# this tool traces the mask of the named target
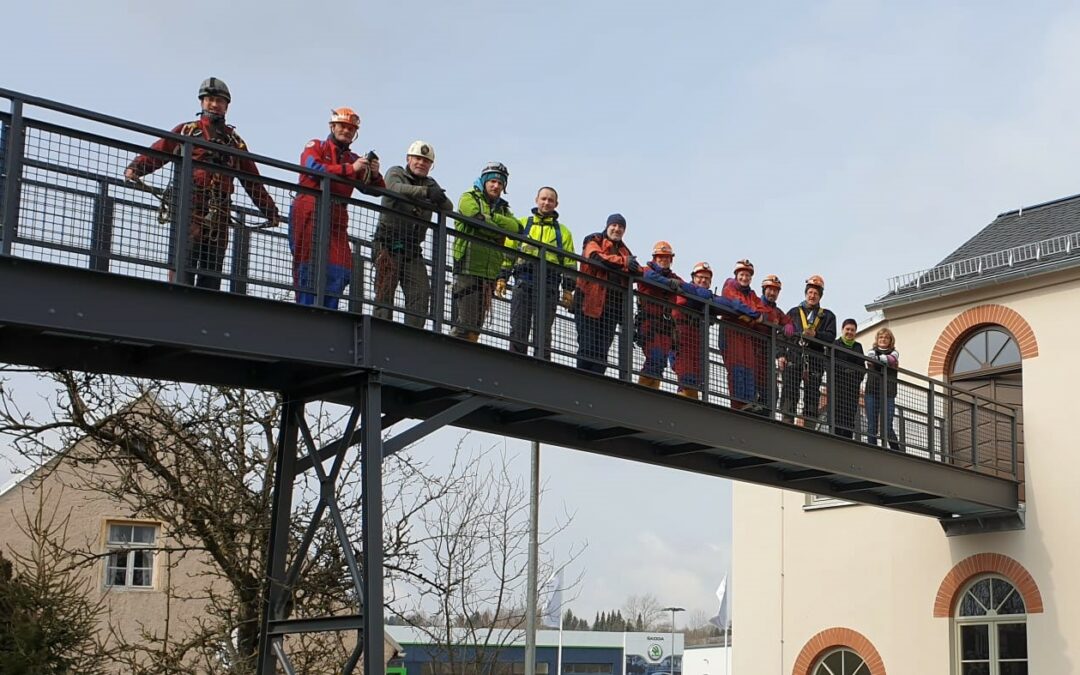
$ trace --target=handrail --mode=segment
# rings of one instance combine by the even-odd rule
[[[620,379],[640,378],[710,403],[776,419],[800,417],[814,423],[822,412],[830,434],[852,424],[850,408],[863,409],[844,388],[856,379],[868,394],[881,398],[876,420],[853,434],[891,448],[894,444],[884,398],[896,399],[901,424],[926,425],[925,439],[906,438],[894,448],[912,454],[912,460],[948,462],[979,471],[1003,472],[998,465],[1011,463],[1016,477],[1016,410],[1006,404],[902,368],[889,367],[817,338],[786,338],[774,324],[743,324],[716,302],[666,289],[649,294],[637,290],[643,276],[604,267],[605,279],[588,274],[599,262],[454,211],[438,212],[433,224],[373,200],[382,196],[429,211],[430,203],[272,159],[0,88],[12,102],[12,112],[0,113],[3,130],[3,196],[14,201],[0,206],[0,213],[18,215],[3,225],[4,253],[111,272],[161,277],[167,269],[181,283],[190,284],[189,225],[212,222],[204,191],[194,184],[195,170],[258,184],[269,190],[279,212],[299,195],[308,195],[316,205],[314,218],[319,244],[311,262],[317,302],[347,300],[351,311],[389,318],[401,311],[407,323],[460,335],[475,330],[473,339],[577,367],[602,373],[612,366]],[[233,293],[264,295],[295,289],[296,266],[281,228],[249,228],[245,222],[261,211],[227,197],[224,239],[232,253],[214,269],[196,270],[204,277],[227,280]],[[123,170],[132,155],[149,151],[137,143],[24,115],[25,106],[35,106],[149,136],[173,138],[182,148],[181,156],[164,155],[175,182],[168,220],[153,217],[161,189],[123,181]],[[527,264],[514,278],[510,301],[487,298],[490,289],[452,258],[456,243],[499,263],[507,258]],[[387,214],[422,231],[420,257],[390,274],[384,266],[403,264],[375,245],[375,230]],[[298,176],[317,177],[322,189],[305,188],[280,176],[257,176],[194,158],[195,147],[204,147]],[[351,245],[348,292],[331,292],[325,284],[332,263],[326,253],[331,230],[344,222]],[[578,289],[573,313],[556,308],[560,290],[571,283]],[[584,311],[588,289],[597,289],[604,308],[595,318]],[[332,197],[328,186],[336,182],[360,190],[360,196]],[[397,283],[388,294],[379,285],[393,274]],[[480,325],[470,325],[465,310],[481,313]],[[530,253],[506,246],[508,242],[528,242]],[[573,268],[550,262],[549,256],[575,262]],[[449,221],[468,223],[473,231],[458,231]],[[636,336],[635,311],[647,321]],[[120,264],[157,272],[118,271]],[[816,389],[829,396],[819,411]],[[462,298],[480,299],[470,310]],[[600,337],[589,351],[586,338]]]

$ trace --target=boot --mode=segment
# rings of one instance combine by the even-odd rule
[[[695,400],[699,400],[699,391],[692,389],[687,389],[680,387],[677,392],[678,395],[689,399]]]
[[[470,332],[465,333],[464,339],[474,343],[478,342],[480,335],[478,332]]]
[[[660,385],[660,381],[658,379],[646,376],[647,375],[639,375],[638,380],[638,384],[652,389],[659,389]]]

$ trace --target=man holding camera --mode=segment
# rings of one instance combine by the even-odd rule
[[[349,148],[359,132],[360,118],[352,108],[343,107],[332,110],[329,124],[331,134],[324,140],[314,139],[308,142],[300,158],[301,165],[310,171],[329,174],[346,180],[331,182],[331,193],[335,198],[330,207],[329,241],[317,245],[329,247],[328,262],[325,278],[323,307],[338,309],[339,300],[351,280],[352,251],[348,241],[348,210],[344,202],[353,192],[355,182],[385,188],[385,182],[379,171],[378,157],[372,152],[360,157]],[[315,276],[318,197],[310,191],[301,191],[291,205],[289,221],[290,248],[293,254],[293,272],[296,289],[296,300],[299,304],[314,305],[318,294]],[[320,176],[302,172],[299,181],[301,188],[320,190]]]
[[[404,297],[404,324],[422,329],[430,309],[431,286],[422,251],[433,211],[451,211],[454,205],[434,178],[429,175],[435,161],[435,149],[423,140],[416,140],[407,149],[406,166],[393,166],[386,175],[386,189],[409,199],[400,199],[387,195],[382,198],[382,205],[392,210],[381,212],[374,238],[375,289],[376,308],[373,316],[385,319],[393,319],[396,289],[400,284]]]

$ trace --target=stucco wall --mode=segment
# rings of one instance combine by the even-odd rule
[[[936,520],[863,506],[805,510],[806,495],[737,483],[734,492],[734,575],[735,669],[741,672],[792,673],[795,657],[810,638],[827,627],[848,627],[861,633],[877,648],[889,673],[950,673],[950,620],[933,617],[933,604],[940,584],[955,564],[974,553],[999,552],[1019,561],[1035,579],[1045,604],[1044,613],[1028,615],[1029,672],[1052,675],[1076,672],[1080,665],[1080,585],[1075,570],[1080,569],[1080,518],[1075,497],[1080,486],[1080,451],[1071,427],[1078,410],[1071,389],[1080,385],[1080,365],[1075,336],[1080,330],[1080,315],[1074,310],[1080,297],[1080,283],[1073,274],[1020,282],[958,299],[945,298],[887,314],[886,323],[895,333],[903,367],[925,374],[934,345],[949,322],[966,309],[986,303],[1006,305],[1024,317],[1038,340],[1039,355],[1023,362],[1027,498],[1027,527],[1024,531],[946,538]]]

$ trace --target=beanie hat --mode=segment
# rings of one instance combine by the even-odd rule
[[[609,215],[606,222],[606,226],[610,226],[611,224],[616,223],[626,227],[627,224],[625,219],[620,213],[614,213]]]

